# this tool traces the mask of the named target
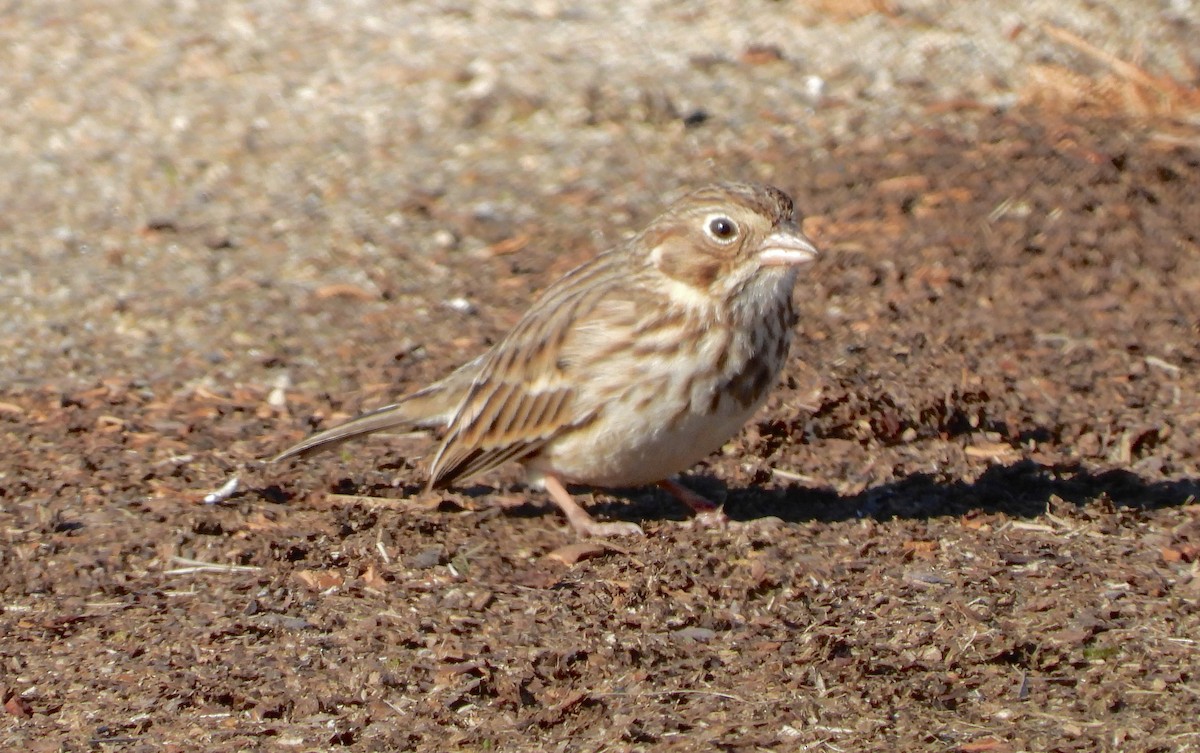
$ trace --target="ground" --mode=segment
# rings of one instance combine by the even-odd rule
[[[634,3],[615,17],[558,3],[290,8],[278,3],[103,7],[79,0],[76,15],[22,5],[5,25],[4,150],[0,351],[0,749],[32,751],[269,750],[717,750],[1198,751],[1200,743],[1200,211],[1196,8],[1192,3],[994,4],[995,19],[952,3],[772,3],[744,6]],[[784,378],[759,416],[684,480],[726,506],[728,528],[692,526],[683,508],[659,490],[578,490],[597,517],[638,521],[647,537],[582,543],[511,468],[450,491],[422,492],[428,440],[382,437],[304,462],[263,462],[305,434],[421,386],[492,343],[552,278],[648,221],[670,198],[713,177],[771,181],[792,194],[824,256],[797,284],[798,338]],[[240,485],[227,500],[203,501],[234,476]]]

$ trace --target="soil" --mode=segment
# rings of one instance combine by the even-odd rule
[[[204,188],[10,216],[5,267],[13,317],[0,330],[0,749],[27,750],[1200,750],[1200,145],[1193,115],[1112,108],[1109,98],[1072,102],[1069,113],[1041,90],[1018,105],[909,93],[905,105],[921,119],[883,125],[870,110],[858,136],[821,126],[845,121],[854,101],[811,108],[804,138],[771,137],[785,127],[764,110],[757,131],[649,105],[628,123],[608,111],[586,129],[613,141],[594,156],[614,160],[609,174],[550,152],[549,163],[502,171],[530,155],[478,144],[549,106],[505,99],[459,126],[495,161],[475,170],[450,165],[436,179],[400,163],[398,148],[359,151],[344,166],[306,173],[303,158],[328,144],[326,131],[257,152],[249,136],[220,156],[168,151]],[[646,538],[579,543],[544,496],[524,489],[511,469],[445,492],[422,492],[425,439],[376,437],[338,453],[275,466],[261,460],[323,426],[419,387],[492,343],[549,280],[638,227],[675,195],[707,175],[770,180],[792,194],[825,255],[797,285],[801,317],[787,374],[763,411],[733,440],[684,478],[723,504],[733,525],[716,529],[690,525],[685,510],[660,490],[577,490],[598,518],[638,521]],[[733,62],[692,61],[731,80],[753,80],[789,58],[772,47],[755,47]],[[682,138],[691,162],[655,161]],[[368,173],[363,183],[318,184],[322,175]],[[9,205],[27,211],[37,196],[11,189]],[[230,178],[218,168],[244,157],[254,168]],[[1196,107],[1195,89],[1177,81],[1179,102]],[[236,476],[229,498],[204,498]],[[830,21],[837,29],[876,11]]]

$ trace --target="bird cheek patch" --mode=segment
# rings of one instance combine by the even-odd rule
[[[706,290],[716,281],[721,271],[721,263],[719,259],[698,250],[684,239],[674,238],[665,240],[652,251],[651,260],[664,275],[695,288]]]

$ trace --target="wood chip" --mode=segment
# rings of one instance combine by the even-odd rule
[[[337,571],[325,570],[315,570],[307,569],[295,572],[295,577],[308,588],[315,591],[323,591],[340,586],[344,583],[344,576]]]
[[[880,180],[875,187],[878,192],[883,194],[896,193],[918,193],[929,187],[929,178],[921,174],[911,174]]]
[[[605,556],[614,551],[618,551],[615,547],[598,541],[581,541],[557,549],[545,555],[545,559],[556,561],[569,566],[573,565],[581,561]]]
[[[984,737],[961,745],[958,749],[962,753],[1006,753],[1013,749],[1007,742],[991,737]]]
[[[7,713],[18,718],[29,718],[33,716],[33,710],[31,705],[18,695],[14,695],[4,703],[4,708]]]
[[[527,246],[531,240],[531,236],[527,234],[523,234],[512,237],[502,240],[487,247],[483,251],[484,255],[491,257],[500,256],[511,254],[521,250]]]
[[[968,446],[964,449],[964,453],[969,457],[987,459],[998,461],[1004,461],[1018,458],[1019,454],[1012,446],[1005,443],[997,442],[991,442]]]
[[[387,591],[389,584],[373,562],[360,577],[364,585],[369,588],[382,592]]]
[[[377,292],[370,291],[360,286],[348,283],[341,283],[323,286],[315,290],[314,297],[318,300],[325,300],[331,298],[348,298],[366,301],[376,300],[380,297]]]

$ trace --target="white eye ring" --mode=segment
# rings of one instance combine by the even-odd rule
[[[714,214],[706,217],[704,221],[704,231],[711,239],[720,244],[725,245],[732,243],[739,237],[740,231],[736,222],[724,214]]]

